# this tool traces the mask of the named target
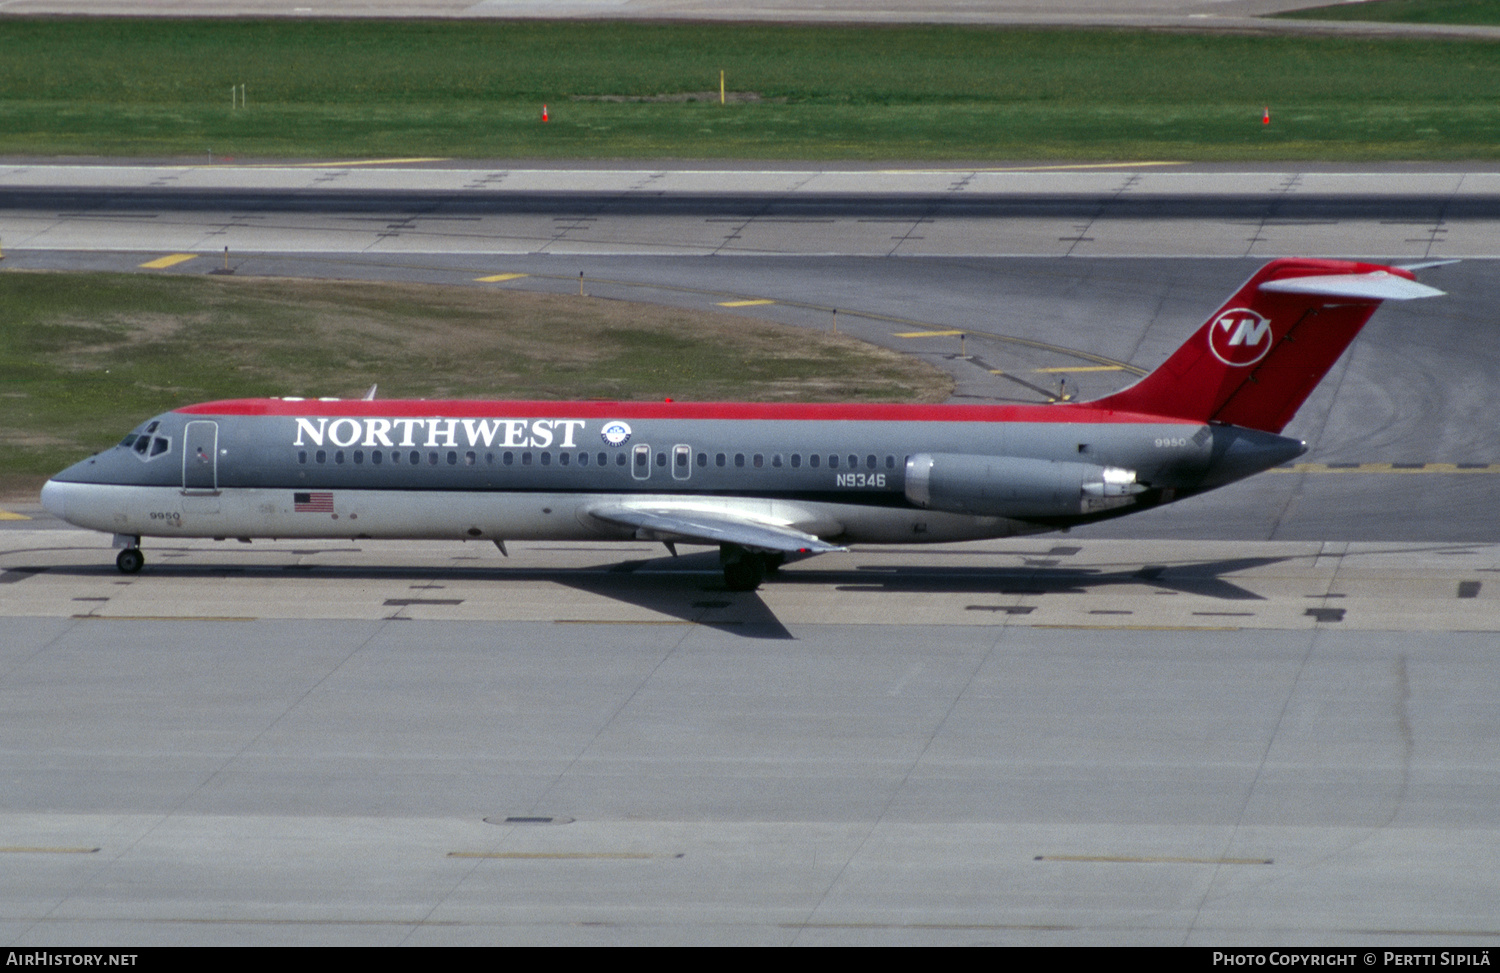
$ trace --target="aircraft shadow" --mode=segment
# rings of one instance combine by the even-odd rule
[[[445,581],[545,581],[742,637],[764,639],[794,639],[757,592],[730,592],[723,583],[716,551],[627,561],[596,568],[536,568],[503,566],[423,568],[301,564],[273,566],[201,566],[155,561],[141,577],[188,578],[220,577],[353,579],[410,583],[411,597],[385,600],[395,613],[410,605],[454,604],[442,596]],[[1080,595],[1116,586],[1151,587],[1226,601],[1264,601],[1262,597],[1221,576],[1295,559],[1291,557],[1250,557],[1120,569],[1054,566],[1055,560],[1033,556],[1030,564],[999,567],[865,566],[852,569],[820,569],[811,561],[778,572],[766,586],[812,585],[848,592],[962,594],[1015,596]],[[10,569],[18,581],[38,573],[116,578],[114,566],[98,565]]]
[[[1083,594],[1113,586],[1149,586],[1208,598],[1239,601],[1266,600],[1261,596],[1220,576],[1290,560],[1286,557],[1261,557],[1147,566],[1124,570],[1041,566],[992,568],[974,567],[957,568],[916,566],[867,567],[843,574],[847,580],[839,581],[824,573],[801,571],[784,579],[834,585],[842,591],[938,592],[1013,595],[1036,595]]]
[[[749,638],[786,639],[794,638],[756,592],[731,592],[724,586],[717,552],[625,562],[600,568],[535,568],[488,565],[481,567],[452,567],[354,566],[307,564],[229,566],[184,564],[154,558],[138,577],[145,581],[153,577],[193,579],[224,578],[359,580],[407,584],[412,590],[407,597],[388,598],[385,603],[396,615],[404,606],[455,604],[445,596],[445,584],[459,581],[504,583],[508,581],[546,581],[685,621]],[[117,579],[121,576],[111,564],[9,568],[0,577],[0,582],[18,582],[44,572],[50,575]]]

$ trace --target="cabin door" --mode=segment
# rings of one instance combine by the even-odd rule
[[[217,493],[218,422],[197,420],[188,422],[185,429],[183,443],[183,492],[193,494],[208,494]]]

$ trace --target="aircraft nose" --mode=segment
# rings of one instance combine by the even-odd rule
[[[44,485],[41,492],[41,501],[44,507],[48,512],[62,520],[66,520],[66,490],[62,485],[52,480],[48,480]]]

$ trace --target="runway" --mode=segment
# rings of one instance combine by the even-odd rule
[[[1340,171],[1161,164],[1006,167],[925,166],[902,168],[482,167],[419,160],[378,165],[0,165],[0,231],[8,248],[77,251],[164,249],[229,252],[601,256],[777,255],[876,256],[1269,257],[1279,255],[1348,255],[1351,239],[1364,255],[1418,259],[1491,257],[1500,252],[1500,174],[1459,165],[1424,171],[1370,168]]]
[[[722,21],[818,24],[934,24],[1095,28],[1103,26],[1295,33],[1315,32],[1381,36],[1398,35],[1469,37],[1495,37],[1496,28],[1464,25],[1284,20],[1266,19],[1266,14],[1317,5],[1306,0],[994,0],[820,0],[815,4],[796,0],[754,0],[730,3],[725,0],[388,0],[359,0],[353,3],[289,4],[281,0],[238,0],[231,6],[206,0],[174,0],[169,5],[99,0],[5,0],[0,11],[9,15],[222,17],[249,16],[266,18],[349,17],[505,18]]]
[[[9,943],[1037,943],[1493,945],[1498,939],[1495,636],[1500,533],[1490,517],[1500,465],[1486,413],[1498,380],[1493,333],[1496,176],[1460,168],[1430,172],[683,172],[398,166],[349,168],[39,167],[0,166],[3,269],[89,268],[202,274],[228,257],[235,275],[322,275],[576,293],[676,304],[749,314],[848,332],[925,357],[954,373],[961,398],[1033,401],[1064,374],[1081,397],[1119,387],[1155,364],[1267,255],[1285,252],[1465,262],[1420,272],[1449,297],[1383,309],[1288,431],[1312,443],[1303,463],[1159,512],[1057,536],[954,547],[865,549],[798,562],[754,595],[725,592],[711,553],[622,546],[417,544],[147,544],[148,570],[128,579],[114,572],[107,539],[38,519],[0,521],[1,778],[11,783],[0,811],[0,927]]]

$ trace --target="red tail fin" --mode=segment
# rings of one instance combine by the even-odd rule
[[[1134,385],[1093,404],[1109,408],[1207,422],[1211,421],[1279,433],[1383,301],[1436,296],[1442,292],[1415,282],[1408,270],[1373,264],[1307,259],[1280,259],[1261,267],[1207,322],[1160,367]]]

